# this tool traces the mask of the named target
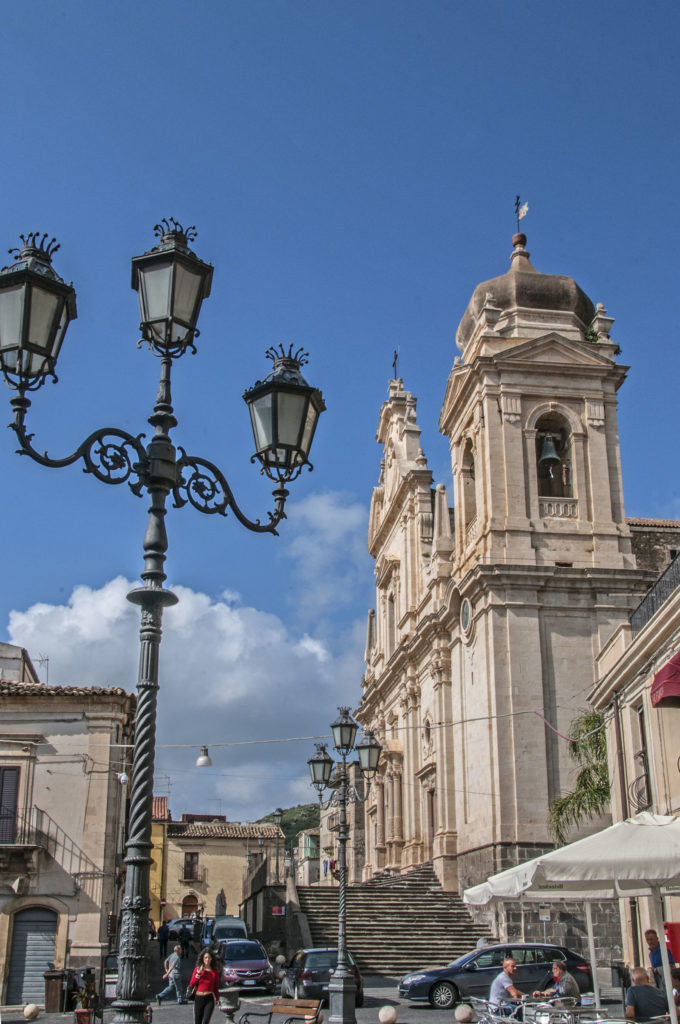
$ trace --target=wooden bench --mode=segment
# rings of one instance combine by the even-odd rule
[[[254,1024],[259,1024],[258,1019],[267,1018],[266,1024],[286,1024],[303,1021],[307,1024],[319,1024],[321,1019],[322,1001],[311,999],[285,999],[276,997],[269,1011],[248,1011],[239,1018],[238,1024],[249,1024],[252,1018]]]

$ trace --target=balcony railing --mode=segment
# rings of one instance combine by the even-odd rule
[[[185,869],[180,873],[179,882],[182,884],[188,884],[205,883],[207,876],[206,869],[204,866],[192,869]]]
[[[672,562],[652,587],[638,606],[631,615],[629,619],[633,636],[637,634],[678,587],[680,583],[680,554]]]
[[[540,517],[544,517],[570,519],[578,519],[578,500],[575,498],[567,498],[539,497],[539,513]]]
[[[2,828],[0,834],[0,859],[9,863],[9,857],[22,859],[27,863],[33,849],[42,849],[68,874],[72,877],[85,894],[93,899],[100,892],[104,873],[103,869],[88,857],[57,822],[46,812],[34,806],[27,817],[15,813],[10,814],[8,809],[0,817]]]
[[[476,513],[467,525],[465,533],[466,545],[471,544],[473,540],[475,540],[479,531],[479,522]]]

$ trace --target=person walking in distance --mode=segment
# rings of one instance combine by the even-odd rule
[[[192,934],[187,925],[183,922],[179,930],[178,937],[181,947],[181,952],[182,958],[189,958],[190,943]]]
[[[169,930],[169,924],[164,920],[158,929],[157,938],[159,945],[159,951],[160,959],[163,960],[167,958],[167,953]]]
[[[191,977],[190,986],[196,986],[194,1008],[194,1024],[209,1024],[213,1011],[219,1000],[219,990],[220,976],[218,964],[214,955],[208,950],[201,952]]]
[[[184,1002],[182,991],[180,963],[181,965],[181,946],[176,944],[173,951],[164,963],[165,972],[162,979],[168,981],[167,987],[162,992],[158,993],[156,998],[158,1007],[160,1006],[163,998],[174,990],[176,994],[176,1001],[180,1004]]]

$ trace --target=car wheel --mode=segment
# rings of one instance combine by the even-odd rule
[[[429,1000],[434,1009],[450,1009],[458,999],[458,994],[454,985],[446,981],[440,981],[433,986],[429,994]]]

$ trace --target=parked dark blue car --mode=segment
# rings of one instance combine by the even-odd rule
[[[573,975],[582,992],[592,990],[592,980],[589,961],[565,947],[533,943],[506,943],[482,947],[462,956],[445,967],[410,972],[400,980],[398,991],[401,998],[415,1002],[429,1002],[434,1008],[445,1009],[470,996],[488,998],[492,981],[501,970],[504,958],[512,957],[518,966],[513,981],[514,985],[523,992],[529,993],[540,987],[550,970],[552,961],[558,959],[566,962],[567,970]]]

